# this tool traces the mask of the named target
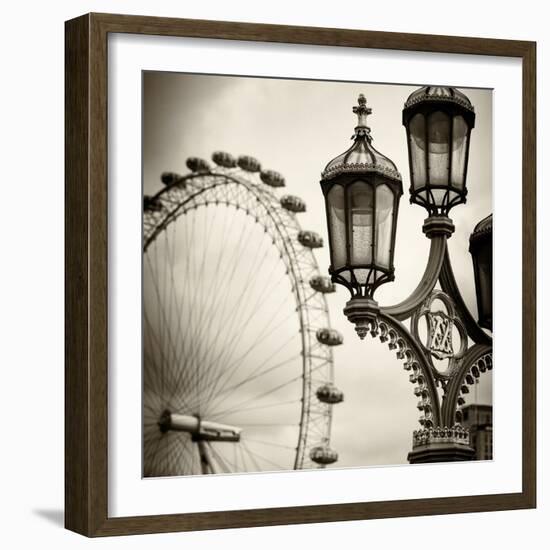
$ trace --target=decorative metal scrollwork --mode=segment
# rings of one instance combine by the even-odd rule
[[[414,386],[414,395],[419,398],[417,408],[422,412],[419,423],[427,429],[441,424],[439,396],[437,390],[437,382],[433,374],[432,369],[419,345],[411,336],[410,332],[399,321],[384,313],[380,313],[377,319],[369,322],[368,333],[374,338],[378,338],[382,343],[386,343],[389,349],[395,351],[397,358],[403,361],[403,368],[410,373],[409,380]]]
[[[434,290],[425,300],[421,306],[413,313],[411,320],[411,331],[413,336],[419,343],[425,351],[436,378],[446,381],[452,376],[456,368],[456,362],[463,356],[467,349],[467,335],[466,330],[461,320],[457,315],[453,301],[447,294],[440,290]],[[424,344],[419,333],[419,325],[422,318],[427,320],[427,338]],[[433,358],[441,361],[447,359],[448,363],[447,369],[442,371],[434,365]],[[459,349],[455,352],[453,340],[453,333],[456,329],[460,342]],[[434,309],[434,305],[438,302],[443,305],[443,309]]]
[[[383,309],[374,317],[368,321],[367,333],[387,344],[390,350],[395,350],[398,359],[403,360],[404,369],[409,372],[409,379],[414,385],[414,393],[419,399],[417,407],[422,413],[419,422],[423,428],[414,434],[413,446],[427,438],[434,441],[441,437],[445,438],[448,430],[452,430],[452,441],[466,445],[468,441],[468,429],[460,427],[461,417],[458,408],[463,400],[461,396],[469,391],[468,386],[475,383],[481,374],[492,368],[492,346],[478,343],[468,348],[468,333],[452,298],[444,291],[436,289],[430,292],[412,313],[410,331],[398,320],[387,313],[387,309]],[[426,319],[427,328],[425,340],[421,338],[419,325],[422,318]],[[441,370],[434,365],[434,359],[438,361],[448,361],[447,369]],[[438,390],[439,386],[443,391],[441,398]],[[459,336],[453,339],[453,332]],[[436,308],[438,301],[442,306]]]
[[[443,422],[447,425],[451,425],[455,423],[460,423],[462,419],[459,407],[463,405],[465,401],[463,396],[469,393],[469,386],[476,384],[480,376],[488,371],[492,370],[493,365],[492,354],[492,346],[476,344],[471,347],[457,363],[453,377],[447,384],[442,406],[442,416]]]

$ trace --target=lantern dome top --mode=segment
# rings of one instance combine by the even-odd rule
[[[360,94],[358,100],[358,105],[353,107],[353,111],[358,117],[358,124],[352,137],[354,141],[353,145],[346,151],[335,158],[328,163],[322,173],[322,179],[330,179],[338,175],[348,173],[360,173],[371,172],[378,173],[395,180],[401,181],[401,176],[395,164],[387,157],[375,149],[372,145],[371,129],[366,124],[366,116],[372,112],[372,109],[366,106],[366,99],[364,95]]]
[[[472,251],[476,245],[480,244],[486,241],[491,239],[492,233],[492,213],[490,215],[478,222],[470,236],[470,251]]]
[[[473,231],[472,236],[477,236],[478,234],[490,232],[492,231],[492,214],[490,214],[490,215],[483,219],[475,226]]]
[[[455,88],[451,87],[435,86],[424,86],[415,91],[410,94],[405,103],[404,108],[406,109],[420,103],[427,102],[442,102],[453,103],[461,106],[469,111],[474,112],[474,108],[467,96]]]

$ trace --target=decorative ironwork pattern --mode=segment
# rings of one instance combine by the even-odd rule
[[[405,109],[422,102],[431,101],[454,103],[459,105],[472,112],[475,111],[474,107],[466,97],[462,95],[457,95],[455,90],[455,94],[445,93],[445,90],[449,90],[449,88],[437,87],[424,87],[419,93],[413,94],[408,98],[404,105]]]
[[[429,311],[426,315],[428,320],[429,339],[427,345],[432,355],[439,359],[450,358],[454,356],[454,352],[452,338],[452,332],[454,324],[454,319],[442,311],[433,312]]]
[[[349,163],[343,162],[332,166],[322,172],[321,177],[324,179],[329,179],[335,176],[343,173],[366,172],[380,173],[397,181],[402,181],[401,174],[396,170],[377,163]]]
[[[377,319],[371,319],[368,323],[368,333],[374,338],[378,338],[382,343],[386,343],[390,350],[395,351],[397,359],[402,360],[404,370],[410,373],[409,380],[414,386],[414,395],[419,398],[417,405],[418,410],[422,412],[418,422],[424,427],[429,428],[440,425],[440,412],[439,397],[437,391],[437,384],[430,367],[421,349],[411,336],[407,329],[400,323],[386,314],[380,313]]]
[[[474,345],[467,352],[462,359],[458,362],[455,374],[447,386],[442,408],[442,416],[445,423],[449,424],[453,424],[462,420],[462,416],[459,408],[465,404],[465,395],[470,393],[469,387],[476,384],[481,375],[493,369],[492,348],[488,346],[478,345]]]
[[[448,443],[462,445],[468,445],[469,441],[469,430],[458,424],[451,427],[438,427],[426,429],[415,430],[413,433],[413,448],[430,444],[444,444]]]

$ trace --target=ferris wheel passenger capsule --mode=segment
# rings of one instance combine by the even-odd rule
[[[143,199],[143,207],[144,211],[149,212],[157,212],[161,211],[163,207],[162,204],[158,198],[147,195],[145,195]]]
[[[335,284],[331,281],[330,277],[320,275],[316,275],[311,278],[309,282],[310,286],[315,290],[322,293],[331,293],[335,292]]]
[[[237,163],[240,168],[245,171],[250,172],[259,172],[261,169],[261,165],[259,161],[254,157],[245,155],[242,155],[238,157]]]
[[[340,403],[344,400],[344,396],[343,392],[332,383],[328,383],[321,386],[317,389],[316,394],[317,398],[323,403],[330,404],[336,404]]]
[[[335,346],[343,344],[343,337],[340,332],[335,329],[329,328],[324,328],[317,330],[316,335],[317,340],[322,344],[330,346]]]
[[[298,241],[304,246],[310,248],[319,248],[323,247],[323,240],[321,236],[317,233],[309,230],[303,230],[298,233]]]
[[[281,206],[287,210],[296,213],[302,213],[306,211],[306,205],[304,201],[300,198],[295,196],[290,195],[286,195],[280,198],[280,202]]]
[[[193,172],[200,173],[206,173],[210,172],[210,166],[207,161],[201,158],[195,157],[189,157],[186,162],[187,167]]]
[[[226,152],[221,151],[217,151],[212,154],[212,159],[215,164],[227,168],[233,168],[237,166],[237,161],[233,156]]]
[[[275,171],[269,170],[261,170],[260,177],[263,183],[272,187],[277,188],[285,186],[285,178],[279,173]]]
[[[321,465],[326,465],[334,463],[338,460],[338,453],[334,450],[327,446],[318,446],[311,449],[310,454],[310,459],[314,462]]]
[[[169,186],[173,185],[181,181],[182,177],[180,174],[173,172],[163,172],[161,175],[161,180],[164,185]]]

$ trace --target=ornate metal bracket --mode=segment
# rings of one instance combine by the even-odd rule
[[[403,368],[409,372],[409,380],[414,386],[414,393],[419,399],[417,407],[422,413],[418,423],[428,429],[441,424],[441,409],[439,395],[437,391],[437,383],[427,358],[421,347],[404,325],[396,319],[381,311],[377,319],[372,319],[369,325],[369,332],[372,337],[378,337],[380,341],[387,344],[390,350],[395,350],[397,358],[403,361]]]
[[[410,380],[415,386],[414,392],[420,399],[418,407],[423,413],[419,421],[423,428],[413,433],[413,450],[409,457],[410,462],[423,462],[437,460],[464,460],[472,457],[473,451],[469,446],[468,430],[461,426],[461,414],[459,408],[464,402],[463,395],[469,392],[468,387],[476,382],[481,374],[492,368],[492,338],[478,325],[469,311],[458,288],[451,265],[447,245],[447,241],[454,229],[451,221],[444,217],[432,217],[425,220],[424,231],[431,240],[431,246],[426,268],[418,286],[407,299],[393,306],[380,306],[374,301],[359,304],[352,299],[346,307],[345,312],[349,319],[355,323],[357,332],[362,336],[368,333],[386,343],[391,349],[395,349],[398,358],[404,360],[404,369],[410,372]],[[420,322],[423,318],[426,322],[426,339],[422,341],[420,330]],[[432,307],[436,301],[442,303],[444,310],[433,311]],[[459,337],[459,347],[455,351],[453,333]],[[436,363],[448,361],[446,369],[438,368]],[[401,322],[410,318],[410,330]],[[439,280],[441,290],[434,289]],[[468,337],[475,343],[470,348]]]
[[[380,307],[381,311],[399,320],[404,320],[410,317],[414,311],[422,304],[432,291],[438,280],[445,257],[447,236],[440,235],[431,239],[431,243],[428,260],[425,271],[418,285],[408,298],[399,303],[392,306]]]

